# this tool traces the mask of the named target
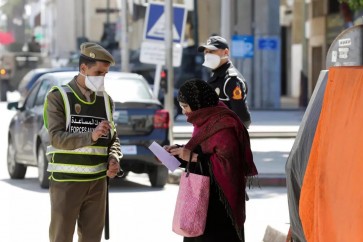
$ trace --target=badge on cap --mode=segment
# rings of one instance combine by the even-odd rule
[[[95,58],[95,54],[92,52],[91,51],[89,55],[91,58]]]

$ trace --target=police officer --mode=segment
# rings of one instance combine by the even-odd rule
[[[204,52],[205,59],[203,65],[204,66],[212,70],[212,75],[208,81],[208,82],[214,89],[218,95],[220,100],[222,101],[237,114],[247,129],[251,122],[250,114],[247,103],[247,85],[243,77],[233,65],[229,57],[229,47],[227,41],[223,38],[219,36],[211,36],[207,41],[207,43],[198,47],[198,52]]]
[[[105,221],[107,183],[106,176],[114,178],[120,169],[119,160],[122,156],[120,145],[112,119],[113,102],[104,90],[104,78],[114,60],[110,53],[98,44],[86,42],[81,45],[81,54],[79,60],[79,74],[72,79],[66,86],[53,87],[47,96],[44,112],[45,125],[48,129],[51,144],[48,148],[47,153],[51,158],[47,168],[50,173],[51,220],[49,230],[50,242],[72,242],[76,222],[77,221],[79,242],[100,242]]]

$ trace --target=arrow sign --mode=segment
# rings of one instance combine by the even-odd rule
[[[164,4],[154,3],[149,3],[146,14],[145,26],[144,31],[144,40],[164,41],[165,37],[165,23]],[[173,18],[174,22],[173,27],[173,42],[181,44],[184,40],[184,31],[187,13],[186,7],[179,5],[180,6],[173,4]]]
[[[163,13],[159,18],[152,28],[147,32],[147,36],[151,38],[159,39],[164,40],[165,32],[165,14]],[[173,25],[173,39],[174,41],[178,41],[182,38],[181,37],[177,30],[175,25]]]

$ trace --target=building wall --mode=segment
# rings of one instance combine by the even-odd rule
[[[207,38],[212,34],[215,33],[220,35],[220,28],[221,4],[221,0],[198,0],[198,8],[199,22],[198,26],[199,34],[199,39],[200,43],[206,42]]]
[[[54,19],[55,27],[55,37],[54,41],[55,45],[55,53],[57,57],[63,58],[68,56],[70,52],[75,49],[75,26],[74,28],[76,17],[75,19],[76,13],[73,0],[59,0],[55,2],[55,21]]]

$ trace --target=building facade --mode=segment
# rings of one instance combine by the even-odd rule
[[[174,0],[174,4],[184,4],[188,10],[188,15],[185,36],[185,46],[196,46],[205,41],[212,34],[218,34],[224,36],[231,44],[231,48],[240,43],[234,41],[241,36],[253,37],[253,57],[233,57],[233,61],[237,67],[244,75],[250,88],[248,97],[249,105],[253,108],[268,108],[273,109],[280,108],[280,100],[281,96],[291,97],[299,100],[299,106],[306,106],[315,86],[320,71],[325,69],[325,62],[326,54],[332,41],[347,26],[338,0],[194,0]],[[105,25],[109,23],[113,24],[115,32],[114,38],[120,43],[121,36],[121,17],[122,13],[127,13],[127,43],[129,49],[136,50],[140,48],[143,36],[146,7],[150,0],[127,0],[127,9],[123,11],[120,0],[108,0],[104,1],[92,0],[40,0],[32,2],[30,21],[35,32],[40,36],[43,52],[54,58],[67,58],[71,52],[78,50],[80,42],[85,40],[101,42],[103,38]]]

